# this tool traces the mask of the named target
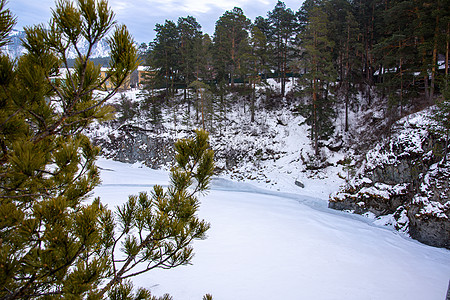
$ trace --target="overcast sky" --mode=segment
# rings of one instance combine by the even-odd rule
[[[204,33],[213,34],[215,23],[224,12],[232,9],[236,6],[242,8],[246,16],[253,21],[256,16],[267,16],[267,12],[272,10],[275,6],[278,0],[109,0],[109,3],[116,15],[116,21],[127,25],[135,40],[140,43],[145,42],[147,43],[153,40],[155,24],[163,24],[166,19],[176,21],[180,17],[185,17],[189,15],[195,17],[202,27]],[[17,18],[18,23],[16,29],[21,30],[23,26],[27,26],[40,23],[47,23],[51,16],[51,10],[54,6],[55,0],[9,0],[7,5]],[[284,3],[295,12],[300,8],[303,0],[285,0]]]

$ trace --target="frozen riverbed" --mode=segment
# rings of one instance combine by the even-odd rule
[[[215,300],[314,299],[445,299],[450,276],[450,251],[424,245],[387,228],[375,226],[371,220],[327,209],[326,201],[298,195],[277,193],[222,179],[214,179],[209,195],[201,198],[200,216],[212,224],[207,239],[194,242],[195,256],[191,265],[168,270],[156,270],[134,278],[135,285],[149,288],[154,295],[170,294],[177,300],[200,300],[205,293],[211,293]],[[168,173],[106,160],[99,160],[103,184],[94,191],[111,208],[124,202],[130,194],[136,194],[141,191],[150,191],[154,184],[168,185]]]

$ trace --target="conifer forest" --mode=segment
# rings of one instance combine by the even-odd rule
[[[240,7],[224,11],[208,34],[192,14],[167,20],[148,30],[149,41],[137,42],[125,24],[119,24],[108,0],[55,0],[49,22],[16,29],[17,19],[6,0],[0,0],[0,300],[21,299],[137,299],[159,300],[184,299],[373,299],[438,299],[450,296],[449,276],[450,266],[450,78],[449,74],[450,0],[305,0],[290,8],[281,0],[265,14],[250,19]],[[161,273],[174,268],[181,273]]]
[[[310,133],[317,152],[318,140],[328,138],[333,132],[333,118],[337,112],[339,103],[345,107],[345,131],[348,131],[348,112],[364,105],[370,107],[379,104],[391,123],[410,112],[419,110],[434,103],[436,98],[447,85],[448,76],[450,28],[449,23],[450,5],[447,0],[429,1],[386,1],[306,0],[300,8],[289,9],[281,0],[266,16],[260,16],[251,22],[239,7],[226,11],[216,22],[213,36],[202,33],[201,26],[192,16],[180,17],[177,21],[167,20],[155,28],[156,38],[148,44],[143,43],[139,48],[141,57],[153,72],[145,87],[148,91],[162,87],[167,103],[180,88],[184,90],[183,101],[189,103],[199,87],[199,82],[205,84],[213,94],[223,100],[223,95],[230,89],[247,96],[250,114],[255,114],[255,85],[269,78],[275,78],[279,84],[278,99],[266,105],[275,105],[284,97],[288,102],[300,98],[306,99],[298,108],[298,112],[304,115],[310,127]],[[286,83],[293,81],[295,87],[287,92]],[[160,95],[153,93],[155,104]]]

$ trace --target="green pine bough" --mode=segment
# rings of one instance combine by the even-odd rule
[[[211,177],[214,170],[213,151],[209,149],[208,135],[205,131],[197,130],[194,138],[180,140],[175,143],[176,154],[175,159],[177,165],[172,168],[170,176],[171,181],[169,187],[166,191],[159,185],[155,185],[151,194],[143,193],[131,196],[125,204],[118,208],[117,215],[117,222],[120,228],[116,234],[109,234],[116,237],[111,240],[112,246],[111,250],[112,274],[111,279],[106,286],[101,289],[100,293],[107,291],[117,283],[156,268],[170,269],[182,265],[189,264],[193,256],[192,241],[196,239],[204,239],[206,231],[210,228],[209,223],[199,219],[196,214],[199,206],[198,194],[207,192]],[[115,253],[120,242],[123,250],[121,257],[125,254],[126,259],[116,258]],[[114,221],[110,217],[109,227],[113,228]],[[112,293],[116,293],[117,289],[114,289]],[[123,288],[119,284],[118,288]]]
[[[48,26],[40,25],[26,28],[24,43],[27,53],[15,61],[0,53],[0,299],[157,299],[144,289],[133,289],[130,278],[155,268],[171,268],[189,263],[193,254],[191,241],[205,237],[209,224],[195,216],[199,205],[198,195],[207,192],[214,166],[213,154],[208,145],[208,133],[197,130],[194,137],[176,142],[176,164],[171,173],[171,183],[168,190],[156,185],[151,194],[132,195],[125,204],[113,212],[101,203],[99,199],[89,200],[94,188],[100,184],[99,172],[95,162],[100,151],[82,132],[91,122],[108,120],[114,117],[114,110],[106,103],[127,79],[138,64],[137,51],[131,36],[125,26],[116,26],[113,13],[104,0],[79,0],[75,3],[65,0],[58,0]],[[94,44],[107,36],[112,53],[108,72],[102,76],[100,68],[89,60]],[[5,0],[0,0],[0,45],[5,45],[16,20],[7,8]],[[70,48],[78,54],[74,68],[69,68],[67,55]],[[88,46],[85,50],[77,47],[82,39]],[[167,294],[159,299],[171,299]]]

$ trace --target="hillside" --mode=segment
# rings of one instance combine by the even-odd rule
[[[447,170],[437,166],[437,158],[429,153],[437,145],[429,139],[433,136],[428,132],[427,111],[408,116],[394,124],[390,133],[385,130],[388,120],[376,113],[376,108],[351,113],[350,133],[343,133],[343,113],[338,114],[334,121],[335,133],[329,141],[320,141],[320,156],[315,156],[305,120],[297,111],[298,100],[281,99],[276,108],[264,105],[265,99],[262,92],[266,87],[261,86],[255,114],[255,122],[251,122],[250,107],[245,98],[232,93],[227,96],[231,103],[225,112],[216,110],[205,126],[211,133],[211,144],[216,154],[216,171],[218,176],[236,181],[246,182],[265,189],[308,196],[320,199],[324,206],[330,199],[330,207],[364,215],[372,219],[378,224],[387,225],[428,244],[448,248],[449,212]],[[118,114],[118,119],[105,125],[97,125],[91,128],[89,134],[97,144],[101,145],[105,157],[128,163],[141,162],[150,167],[169,169],[173,152],[171,146],[176,139],[187,137],[193,128],[202,126],[192,107],[188,118],[188,107],[182,102],[183,92],[179,94],[176,106],[164,107],[161,112],[162,122],[156,126],[149,116],[138,112],[139,103],[146,102],[141,90],[133,90],[117,96],[114,101]],[[414,159],[424,163],[421,170],[415,172]],[[438,191],[434,190],[435,182],[440,182],[442,189]],[[276,91],[276,82],[270,81],[271,90]],[[389,167],[382,165],[383,160],[389,160]],[[381,164],[375,173],[376,163]],[[433,215],[438,223],[430,220]],[[363,174],[372,171],[372,176]],[[394,180],[390,174],[396,174]],[[440,139],[434,136],[433,141]],[[372,118],[372,123],[366,121]]]
[[[249,105],[242,99],[238,100],[227,109],[226,116],[211,127],[207,124],[207,129],[210,133],[211,145],[216,154],[216,170],[218,175],[238,181],[249,182],[268,189],[282,191],[296,192],[327,200],[330,193],[336,191],[344,180],[338,176],[343,167],[338,163],[344,156],[344,151],[336,151],[332,144],[321,149],[322,161],[313,159],[313,149],[308,134],[308,126],[302,123],[306,120],[295,111],[295,103],[285,103],[274,109],[261,108],[256,111],[254,123],[250,121]],[[89,134],[103,149],[103,156],[127,163],[142,162],[152,168],[169,168],[172,160],[172,145],[175,140],[189,136],[192,129],[203,126],[195,123],[195,111],[191,110],[191,120],[186,122],[186,105],[180,105],[175,108],[164,108],[162,114],[164,121],[161,125],[154,126],[146,115],[135,115],[132,119],[122,120],[120,111],[117,120],[103,126],[97,125],[91,128]],[[113,102],[119,105],[122,96],[134,102],[142,102],[141,91],[136,90],[117,95]],[[229,94],[230,99],[240,96]]]
[[[134,5],[110,6],[107,1],[56,1],[49,24],[25,27],[26,33],[11,30],[19,23],[5,0],[0,2],[0,86],[0,224],[0,299],[47,298],[98,299],[109,298],[155,299],[167,291],[181,299],[211,299],[210,291],[216,299],[442,299],[449,290],[450,258],[450,156],[450,13],[448,1],[378,1],[320,0],[297,2],[293,10],[280,0],[272,10],[251,20],[239,6],[225,12],[216,20],[214,31],[204,32],[200,23],[190,13],[155,25],[154,40],[137,46],[131,29],[148,19],[134,17],[129,28],[114,17]]]
[[[26,51],[22,44],[22,41],[25,37],[25,31],[13,30],[10,34],[10,38],[11,40],[9,44],[5,46],[4,52],[13,59],[17,59]],[[109,57],[110,53],[110,49],[106,39],[102,39],[100,42],[94,45],[90,58],[90,59],[103,58]],[[87,50],[88,44],[85,40],[80,40],[77,45],[82,54],[86,54]],[[67,56],[68,58],[74,60],[77,56],[76,50],[72,48],[68,50]]]

